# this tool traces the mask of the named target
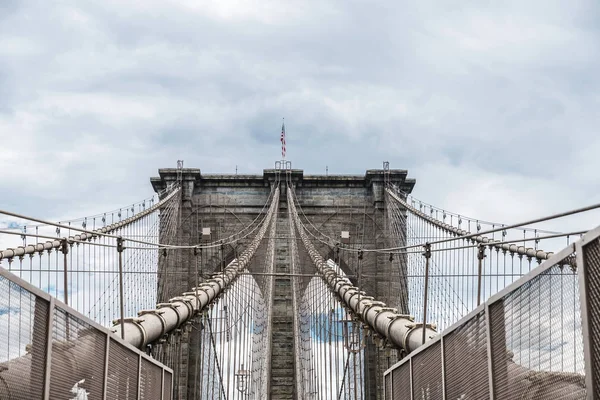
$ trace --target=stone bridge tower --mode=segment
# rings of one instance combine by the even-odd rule
[[[349,245],[357,249],[384,248],[392,245],[388,234],[384,198],[384,183],[388,182],[398,186],[404,193],[410,193],[415,185],[415,179],[407,179],[407,170],[368,170],[362,175],[305,175],[302,170],[264,170],[263,175],[248,175],[202,174],[199,169],[159,169],[159,177],[150,178],[154,190],[159,192],[178,179],[183,187],[180,209],[164,211],[178,214],[178,226],[160,226],[160,239],[164,243],[196,244],[204,240],[214,241],[223,239],[252,223],[261,212],[268,199],[272,186],[282,180],[277,229],[277,237],[289,235],[289,221],[287,215],[286,178],[293,185],[304,218],[308,219],[319,233],[339,241],[342,232],[349,232]],[[405,294],[406,281],[402,282],[398,271],[400,260],[390,261],[388,254],[365,253],[360,260],[356,252],[335,252],[335,247],[315,240],[315,244],[325,259],[336,259],[350,279],[370,295],[405,313]],[[252,238],[194,254],[193,250],[162,252],[159,263],[158,301],[164,301],[187,291],[234,259]],[[272,355],[271,398],[295,398],[292,316],[290,277],[277,276],[274,281],[273,330]],[[195,399],[193,379],[198,356],[195,350],[199,344],[191,338],[184,338],[182,357],[175,371],[179,378],[177,390],[181,399]],[[376,354],[373,344],[366,348],[367,363],[365,377],[381,376],[388,366]],[[283,273],[290,272],[289,242],[280,239],[276,244],[275,272]],[[316,271],[304,252],[303,245],[298,245],[303,273],[311,274]],[[370,393],[377,393],[376,379],[370,379]],[[265,277],[254,277],[260,287]],[[397,238],[392,243],[398,245]]]

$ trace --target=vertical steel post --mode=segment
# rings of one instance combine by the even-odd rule
[[[446,386],[446,378],[445,357],[445,337],[442,333],[440,340],[441,361],[442,383],[442,400],[446,400],[447,399],[446,394],[447,391]]]
[[[426,340],[426,329],[427,319],[428,297],[428,287],[431,252],[431,247],[430,243],[426,243],[424,247],[425,249],[423,255],[426,259],[425,272],[424,292],[423,313],[422,339],[422,343],[424,344]]]
[[[68,267],[67,256],[69,252],[69,248],[67,239],[65,237],[61,242],[61,250],[63,254],[63,261],[64,271],[63,275],[64,291],[64,301],[65,305],[68,305]]]
[[[486,256],[485,253],[485,246],[481,244],[478,247],[478,256],[477,254],[478,262],[478,276],[477,299],[477,305],[478,307],[481,303],[482,287],[482,277],[483,261]]]
[[[392,370],[389,374],[390,383],[389,388],[390,386],[390,393],[385,395],[385,399],[388,400],[393,400],[394,398],[394,381],[393,377],[394,375],[394,371]],[[387,384],[386,386],[386,391],[387,389]]]
[[[138,355],[138,365],[137,384],[137,400],[142,400],[141,390],[142,366],[142,357],[141,353],[139,354]]]
[[[409,362],[409,370],[410,386],[410,400],[412,400],[414,399],[414,395],[413,374],[413,357],[410,357]]]
[[[124,340],[125,338],[124,310],[124,292],[123,261],[122,257],[124,248],[123,243],[123,238],[118,236],[117,241],[118,262],[119,272],[119,294],[120,318],[121,336]]]
[[[484,311],[486,328],[486,336],[487,338],[486,343],[488,375],[489,399],[494,400],[495,396],[495,392],[494,385],[495,387],[494,376],[494,356],[492,344],[492,328],[491,323],[490,304],[486,303],[484,307]]]
[[[43,400],[50,400],[50,385],[52,350],[53,323],[54,319],[55,300],[54,297],[50,297],[48,309],[48,317],[47,326],[45,367],[44,376],[44,381]]]
[[[578,286],[579,290],[579,300],[581,311],[581,321],[583,337],[584,369],[585,373],[585,384],[587,391],[587,395],[586,399],[592,400],[599,397],[594,392],[594,388],[597,384],[595,380],[596,371],[594,369],[595,359],[593,345],[593,331],[590,320],[591,314],[594,310],[590,297],[590,286],[589,272],[590,266],[588,263],[589,257],[584,257],[584,245],[595,240],[599,240],[595,237],[584,238],[584,244],[580,241],[575,244]]]
[[[165,399],[164,395],[165,389],[165,373],[164,366],[162,367],[161,380],[161,400],[168,400],[170,399]]]
[[[106,334],[106,345],[104,370],[103,383],[103,389],[102,400],[107,400],[108,375],[109,363],[109,351],[111,338],[110,340],[110,334]]]

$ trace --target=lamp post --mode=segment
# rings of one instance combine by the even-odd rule
[[[235,376],[236,384],[236,388],[241,394],[242,392],[242,398],[244,398],[248,388],[248,380],[250,373],[250,371],[244,369],[244,364],[241,364],[240,368],[236,374],[233,376]]]

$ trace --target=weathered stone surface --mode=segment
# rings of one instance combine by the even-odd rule
[[[302,219],[311,221],[310,230],[331,238],[331,243],[339,241],[341,231],[350,231],[350,245],[356,248],[383,248],[390,245],[386,230],[384,203],[384,180],[388,179],[406,193],[411,192],[416,181],[407,178],[407,170],[391,170],[386,178],[382,170],[369,170],[363,175],[350,176],[338,175],[304,175],[303,170],[292,170],[287,173],[274,170],[265,170],[262,175],[224,175],[202,174],[199,169],[160,169],[159,177],[151,178],[152,187],[158,192],[180,178],[184,190],[180,210],[170,210],[178,213],[180,224],[175,227],[160,223],[160,241],[166,243],[195,244],[201,242],[202,227],[211,227],[212,241],[224,239],[248,225],[259,215],[269,196],[272,185],[282,181],[277,236],[289,236],[285,188],[286,175],[295,189]],[[193,251],[168,252],[159,259],[158,300],[163,301],[188,290],[211,273],[220,269],[241,252],[252,237],[235,244],[204,251],[199,255],[194,255]],[[274,277],[271,399],[292,399],[295,392],[291,295],[291,283],[288,277]],[[400,279],[401,257],[390,262],[387,254],[365,253],[363,259],[359,260],[356,252],[340,252],[338,261],[347,275],[369,294],[405,312],[406,299],[401,288],[407,283]],[[198,357],[196,340],[185,335],[181,339],[187,354],[183,355],[177,368],[179,399],[192,399]],[[364,376],[369,377],[369,398],[375,398],[381,385],[379,380],[389,361],[377,356],[376,348],[371,344],[367,348],[367,369]],[[276,272],[289,272],[289,242],[281,238],[276,243]],[[299,247],[301,273],[314,274],[315,268]],[[335,257],[335,253],[328,244],[315,241],[315,245],[326,259]],[[255,279],[261,288],[266,280],[258,275]],[[300,278],[301,287],[305,287],[310,279]]]

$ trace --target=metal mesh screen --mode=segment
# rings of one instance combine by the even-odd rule
[[[392,377],[393,395],[389,398],[394,399],[411,399],[411,393],[410,370],[410,362],[405,362],[404,364],[392,371],[391,375]]]
[[[500,302],[490,306],[495,387],[496,399],[528,398],[544,400],[555,399],[574,399],[585,398],[586,393],[583,373],[584,367],[582,337],[577,276],[568,263],[556,265],[504,296]]]
[[[0,276],[0,398],[20,400],[38,399],[42,397],[44,383],[49,303],[37,297],[28,291]]]
[[[90,319],[79,315],[69,307],[51,307],[49,297],[39,296],[27,290],[28,284],[21,282],[3,270],[0,279],[0,399],[20,400],[41,399],[46,395],[51,399],[72,399],[77,398],[102,399],[104,395],[108,399],[136,399],[138,395],[138,372],[143,377],[140,399],[161,399],[164,391],[165,399],[171,399],[172,374],[165,370],[165,382],[163,387],[162,365],[143,359],[142,369],[139,371],[140,350],[130,349],[114,340],[110,340],[108,375],[105,395],[105,366],[108,332],[95,327]],[[51,341],[51,350],[47,347]],[[47,332],[50,324],[51,332]],[[50,369],[46,370],[48,362]],[[44,392],[47,386],[48,394]]]
[[[600,239],[596,239],[583,247],[583,256],[586,272],[587,300],[588,314],[589,336],[591,347],[591,360],[592,382],[594,393],[600,393],[600,313],[597,311],[600,307]]]
[[[107,386],[107,399],[133,399],[137,398],[138,388],[138,379],[139,355],[112,339],[109,346],[109,356]]]
[[[448,333],[442,333],[445,384],[443,389],[440,350],[442,344],[438,343],[410,356],[412,366],[405,362],[391,371],[393,392],[391,398],[410,398],[406,391],[411,382],[410,368],[412,367],[412,398],[442,398],[442,388],[447,399],[490,399],[490,382],[496,399],[528,399],[532,400],[585,399],[588,394],[600,392],[600,317],[597,312],[600,301],[600,239],[595,238],[582,247],[583,265],[577,265],[572,246],[563,251],[561,260],[544,264],[529,277],[511,286],[503,296],[487,302],[485,310],[463,321],[461,326]],[[585,272],[586,303],[589,332],[584,332],[590,343],[590,354],[584,355],[581,300],[579,290],[583,274],[578,274],[578,269]],[[594,389],[585,386],[585,368],[592,371]],[[491,377],[488,371],[491,363]]]
[[[507,368],[508,362],[508,353],[506,343],[504,311],[504,302],[501,300],[496,302],[489,307],[490,320],[491,340],[492,366],[492,371],[494,387],[494,391],[498,397],[498,388],[504,388],[508,386],[508,372]]]
[[[102,398],[103,393],[104,369],[106,345],[106,335],[94,328],[84,321],[69,314],[64,310],[57,307],[54,312],[52,339],[52,352],[50,386],[50,398],[65,399],[72,398],[76,393],[79,397],[86,393],[89,398]]]
[[[162,368],[143,358],[142,357],[141,363],[140,386],[140,400],[161,400],[162,392],[161,394],[162,386]]]
[[[384,380],[385,378],[385,399],[388,400],[392,400],[392,374],[387,374],[389,375],[385,375]]]
[[[442,380],[441,346],[440,341],[413,357],[412,361],[413,379],[413,395],[415,399],[440,399],[443,397]]]
[[[173,380],[172,374],[168,372],[165,369],[164,373],[163,390],[163,400],[172,400],[172,378]]]
[[[444,337],[444,355],[446,399],[489,399],[487,343],[485,313],[478,314],[463,325]]]

